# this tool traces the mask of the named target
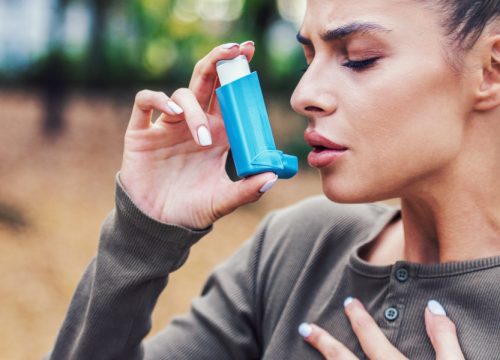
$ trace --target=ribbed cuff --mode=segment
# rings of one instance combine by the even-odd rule
[[[200,230],[196,230],[173,224],[165,224],[150,217],[139,209],[125,191],[117,174],[116,183],[116,209],[106,220],[103,225],[100,244],[100,254],[112,257],[116,262],[120,263],[121,267],[133,272],[140,271],[151,275],[155,273],[159,275],[168,273],[175,270],[183,264],[187,257],[191,246],[212,230],[213,226]]]

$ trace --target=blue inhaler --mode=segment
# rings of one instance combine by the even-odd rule
[[[268,116],[258,77],[256,72],[251,73],[247,59],[243,54],[231,60],[222,60],[217,62],[217,70],[221,85],[216,91],[235,165],[238,176],[243,177],[265,172],[273,172],[280,178],[285,179],[293,177],[298,172],[298,160],[296,156],[287,155],[276,149]]]

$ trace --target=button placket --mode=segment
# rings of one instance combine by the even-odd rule
[[[408,299],[408,295],[411,288],[412,278],[412,268],[408,263],[401,261],[395,264],[392,270],[389,280],[388,291],[379,314],[380,325],[389,340],[394,343],[396,341],[399,331],[399,327],[401,323],[404,312]]]

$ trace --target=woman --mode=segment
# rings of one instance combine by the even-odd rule
[[[449,0],[428,1],[358,0],[310,0],[298,40],[302,43],[309,66],[292,97],[292,108],[310,119],[304,138],[313,147],[308,163],[320,170],[325,197],[308,199],[295,206],[268,215],[253,238],[210,277],[200,298],[194,300],[190,314],[180,317],[150,341],[140,344],[150,327],[150,313],[171,272],[183,264],[191,246],[210,230],[213,222],[240,206],[258,199],[277,179],[267,172],[232,184],[223,170],[228,147],[217,105],[211,102],[216,61],[254,53],[253,43],[220,45],[197,64],[188,89],[180,89],[169,97],[162,93],[145,91],[138,93],[126,136],[123,163],[118,179],[116,208],[103,225],[99,251],[80,283],[52,354],[53,359],[312,359],[316,358],[429,359],[494,359],[499,355],[500,315],[498,309],[500,265],[500,157],[500,1]],[[337,203],[366,203],[400,196],[402,209],[376,205],[341,205]],[[164,113],[152,124],[150,119],[153,108]]]

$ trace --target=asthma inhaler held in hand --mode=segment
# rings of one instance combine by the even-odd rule
[[[258,77],[256,72],[251,73],[247,59],[243,54],[231,60],[222,60],[217,62],[217,70],[221,85],[216,91],[231,149],[238,176],[243,177],[265,172],[273,172],[280,178],[285,179],[293,177],[298,172],[298,161],[297,157],[285,154],[276,149],[268,116]]]

